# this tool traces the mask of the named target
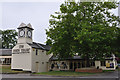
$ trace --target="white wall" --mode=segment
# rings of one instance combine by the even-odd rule
[[[18,43],[24,43],[29,42],[27,43],[32,43],[32,39],[24,37],[22,37],[18,39]]]
[[[36,55],[36,49],[32,50],[32,72],[36,72],[36,62],[38,62],[37,65],[38,63],[38,68],[37,72],[47,72],[48,70],[48,63],[50,56],[51,55],[47,55],[46,52],[47,51],[42,52],[43,50],[38,49],[38,55]]]
[[[95,67],[97,68],[98,65],[100,69],[107,70],[115,70],[116,68],[116,64],[117,66],[116,62],[117,64],[116,60],[112,60],[106,60],[105,63],[108,63],[108,62],[109,61],[109,63],[115,63],[114,64],[114,68],[106,68],[106,66],[101,66],[101,62],[99,61],[95,61]]]
[[[31,71],[31,52],[30,50],[30,53],[24,53],[16,54],[12,54],[12,61],[11,65],[11,69],[21,69],[27,71]],[[13,53],[14,48],[15,49],[19,49],[19,45],[24,45],[24,48],[28,48],[32,49],[30,48],[32,47],[27,44],[18,44],[12,49],[12,53]]]

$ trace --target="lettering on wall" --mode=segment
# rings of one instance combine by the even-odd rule
[[[24,45],[19,45],[19,49],[13,49],[13,54],[17,54],[26,53],[30,53],[30,48],[24,48]]]
[[[19,45],[19,48],[24,48],[24,45]]]

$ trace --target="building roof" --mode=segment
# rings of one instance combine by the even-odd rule
[[[80,57],[82,56],[72,56],[74,57],[64,58],[64,60],[82,60],[84,59]],[[58,57],[52,56],[50,59],[51,61],[58,60]],[[62,59],[61,58],[61,60],[62,60]]]
[[[0,49],[0,56],[11,56],[12,54],[12,49]]]
[[[76,55],[76,56],[66,58],[60,59],[63,60],[85,60],[85,58],[83,58],[80,56]],[[52,61],[60,60],[58,58],[58,57],[53,56],[49,59]],[[113,60],[113,57],[106,57],[105,60]],[[97,60],[101,60],[99,59],[94,59]]]
[[[26,25],[25,23],[21,23],[19,27],[17,28],[19,29],[24,28],[28,28],[34,30],[32,27],[32,25],[30,23]]]
[[[40,49],[49,51],[51,47],[49,45],[45,45],[40,43],[32,42],[34,43],[27,43],[33,48]]]

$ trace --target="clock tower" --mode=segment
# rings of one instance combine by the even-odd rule
[[[32,31],[34,30],[31,25],[30,23],[26,25],[27,24],[21,23],[19,27],[17,28],[18,30],[18,43],[32,43]]]

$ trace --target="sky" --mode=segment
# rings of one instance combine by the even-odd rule
[[[47,36],[46,35],[45,28],[46,30],[49,26],[49,21],[51,13],[52,14],[54,14],[54,12],[59,11],[60,5],[65,1],[63,0],[5,0],[1,2],[0,3],[0,26],[3,26],[1,27],[0,28],[0,29],[4,30],[9,29],[16,29],[16,31],[18,26],[19,28],[19,26],[22,22],[26,24],[31,23],[32,27],[34,28],[33,35],[33,41],[36,42],[42,43],[45,44],[46,38]],[[116,15],[118,15],[118,10],[112,10],[112,12]]]

